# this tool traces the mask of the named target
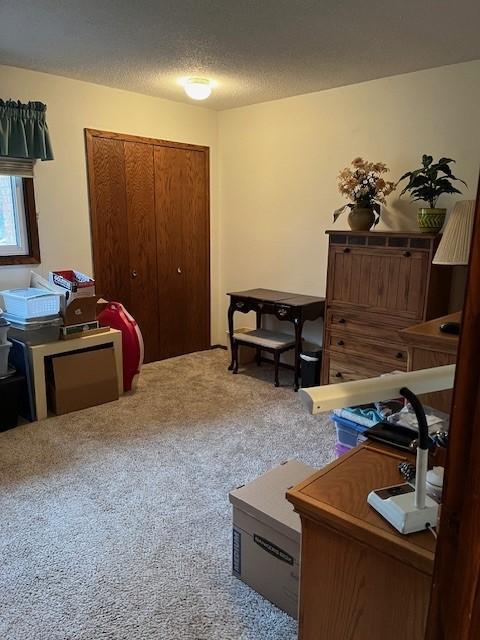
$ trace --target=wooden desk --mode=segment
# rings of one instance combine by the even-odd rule
[[[411,371],[455,363],[458,348],[459,336],[446,333],[440,331],[440,325],[446,322],[461,322],[461,312],[457,312],[423,323],[415,325],[399,331],[400,338],[408,347],[407,371]],[[427,405],[450,414],[453,391],[448,390],[422,395],[421,400]]]
[[[101,345],[112,345],[114,349],[119,395],[123,395],[123,371],[122,348],[122,335],[121,331],[115,329],[111,329],[107,332],[84,336],[67,340],[61,340],[43,344],[29,346],[33,376],[36,414],[36,420],[42,420],[48,417],[45,374],[45,357],[52,356],[73,351],[78,351]]]
[[[376,445],[364,445],[351,451],[287,492],[287,497],[301,517],[302,535],[299,620],[299,640],[423,640],[433,571],[435,539],[429,531],[404,536],[398,533],[367,503],[367,495],[371,490],[403,482],[397,468],[399,462],[411,458],[389,448]]]
[[[295,368],[294,387],[296,392],[299,386],[300,357],[302,333],[304,322],[315,320],[324,316],[325,299],[311,296],[260,288],[244,291],[227,293],[230,297],[230,303],[228,311],[228,321],[232,358],[229,370],[233,370],[233,354],[234,314],[237,310],[245,314],[253,310],[256,314],[256,329],[261,328],[261,319],[263,314],[273,315],[279,320],[292,322],[295,330]]]

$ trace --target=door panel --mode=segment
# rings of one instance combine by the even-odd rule
[[[89,156],[89,175],[93,248],[93,255],[97,293],[107,299],[121,302],[128,309],[130,305],[129,250],[129,240],[125,191],[124,147],[122,141],[103,138],[94,138],[92,145],[88,148]]]
[[[205,152],[168,147],[156,146],[154,151],[155,163],[155,198],[157,229],[157,258],[160,307],[159,345],[160,357],[165,358],[208,348],[210,340],[209,333],[209,235],[208,206],[206,197],[208,181],[206,156]]]
[[[128,310],[137,321],[143,336],[145,348],[145,362],[158,360],[158,298],[156,252],[156,241],[153,145],[133,142],[124,142],[126,200],[129,244],[129,262],[130,306]]]
[[[422,319],[429,262],[429,253],[424,251],[380,250],[371,251],[367,248],[357,247],[330,247],[330,271],[335,274],[331,284],[331,296],[332,304],[336,303],[352,305],[378,312],[386,312],[412,319]]]

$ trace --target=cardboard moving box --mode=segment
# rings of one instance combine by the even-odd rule
[[[114,351],[113,347],[108,347],[67,353],[52,357],[47,365],[47,383],[50,408],[59,415],[116,400],[119,396]]]
[[[296,619],[298,606],[298,590],[301,526],[299,517],[285,497],[287,489],[304,480],[317,470],[297,460],[290,460],[246,485],[231,491],[229,497],[233,507],[233,541],[232,566],[233,574],[281,609]]]

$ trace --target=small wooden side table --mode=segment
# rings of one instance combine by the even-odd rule
[[[399,462],[413,458],[387,447],[368,444],[354,449],[287,492],[287,497],[301,517],[302,535],[299,617],[299,640],[423,640],[429,601],[434,561],[435,539],[431,532],[427,531],[404,536],[396,532],[367,502],[368,493],[372,490],[403,482],[397,467]]]
[[[440,331],[440,325],[447,322],[461,322],[461,311],[403,329],[399,333],[402,340],[407,346],[408,355],[407,370],[411,371],[451,364],[455,364],[459,340],[459,336]],[[446,390],[420,396],[423,403],[446,413],[450,414],[453,390]]]
[[[119,393],[119,395],[123,395],[123,371],[122,348],[122,335],[121,331],[115,329],[111,329],[107,332],[84,336],[77,338],[66,340],[60,340],[53,342],[42,344],[29,346],[33,376],[36,413],[37,420],[42,420],[48,417],[45,374],[45,358],[63,353],[82,350],[101,345],[113,345],[114,351]]]

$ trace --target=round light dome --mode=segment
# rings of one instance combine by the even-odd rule
[[[204,100],[208,98],[211,94],[212,90],[212,85],[209,79],[196,77],[192,77],[188,78],[184,81],[184,88],[187,95],[191,98],[195,100]]]

